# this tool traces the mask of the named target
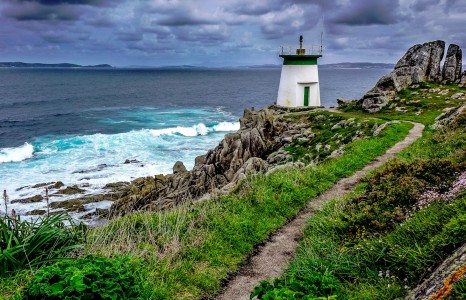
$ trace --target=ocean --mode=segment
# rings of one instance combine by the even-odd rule
[[[111,182],[129,181],[137,177],[171,173],[174,163],[180,159],[189,170],[193,167],[195,157],[216,146],[227,132],[236,131],[239,127],[239,120],[245,108],[263,108],[275,102],[279,83],[281,69],[200,69],[196,68],[152,69],[41,69],[5,68],[0,70],[0,190],[6,190],[11,200],[25,198],[44,193],[43,188],[34,188],[35,184],[61,181],[68,186],[77,185],[90,194],[102,193],[104,185]],[[322,106],[336,106],[336,98],[358,99],[383,75],[390,71],[385,69],[323,69],[319,70]],[[34,209],[44,209],[47,205],[43,202],[10,204],[9,209],[14,208],[18,214],[23,215]],[[86,209],[102,208],[110,206],[111,202],[105,201],[87,205]],[[82,195],[68,196],[53,196],[50,201],[61,201]],[[4,213],[2,205],[0,213]]]

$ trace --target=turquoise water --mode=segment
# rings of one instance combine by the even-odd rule
[[[40,69],[0,69],[0,189],[6,189],[11,200],[44,194],[43,188],[32,188],[35,184],[47,182],[62,181],[68,186],[77,185],[86,190],[87,194],[101,193],[104,185],[109,182],[126,181],[143,176],[171,173],[173,164],[178,160],[183,161],[188,169],[193,168],[195,156],[206,154],[207,150],[215,147],[227,132],[236,131],[239,127],[239,120],[245,107],[261,108],[274,103],[279,83],[280,69],[216,69],[176,70],[126,69],[94,70],[66,69],[62,70]],[[358,98],[388,70],[320,70],[322,103],[327,106],[334,105],[337,97]],[[33,209],[45,209],[45,202],[29,204],[14,204],[10,206],[21,215]],[[111,202],[103,202],[87,208],[108,207]],[[77,196],[55,197],[51,201],[61,201]]]

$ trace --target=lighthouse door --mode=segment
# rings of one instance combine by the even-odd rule
[[[304,88],[304,106],[309,106],[309,92],[310,88],[307,86],[305,87]]]

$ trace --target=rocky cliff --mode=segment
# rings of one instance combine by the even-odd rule
[[[283,146],[285,142],[278,138],[290,129],[286,121],[280,118],[280,111],[269,109],[264,109],[258,112],[246,109],[240,121],[241,126],[239,132],[227,134],[216,148],[208,151],[206,155],[197,157],[192,171],[187,171],[181,163],[175,164],[173,174],[135,179],[124,196],[113,204],[111,208],[111,215],[122,215],[135,210],[144,209],[156,210],[171,207],[185,201],[196,199],[210,193],[217,193],[228,184],[237,182],[248,174],[263,170],[267,164],[266,159],[268,155]]]
[[[409,49],[401,59],[396,64],[394,70],[390,73],[382,77],[371,90],[367,92],[359,102],[363,109],[369,112],[375,112],[379,111],[390,101],[394,98],[396,93],[411,85],[426,81],[431,82],[439,82],[446,81],[460,83],[461,79],[462,55],[461,48],[457,45],[450,45],[448,49],[444,65],[441,72],[441,62],[444,55],[445,46],[445,42],[441,40],[415,45]]]
[[[138,210],[158,210],[172,207],[181,203],[228,192],[242,179],[249,174],[265,171],[269,172],[286,165],[302,166],[306,163],[321,161],[329,157],[334,157],[340,155],[344,152],[344,145],[356,139],[371,135],[376,135],[386,126],[380,125],[374,120],[347,119],[343,117],[326,112],[313,111],[309,109],[289,109],[272,106],[259,111],[246,110],[240,121],[240,130],[226,135],[219,145],[202,156],[196,158],[194,168],[189,172],[180,161],[173,166],[173,174],[151,176],[134,180],[124,191],[119,194],[119,199],[114,202],[110,210],[111,216],[122,215]]]

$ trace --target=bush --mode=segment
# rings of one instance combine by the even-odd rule
[[[61,260],[67,251],[77,248],[83,236],[84,226],[74,226],[70,217],[66,214],[58,214],[38,219],[34,221],[30,221],[6,217],[0,219],[0,277],[5,277],[11,272],[26,268],[31,268],[40,266],[48,262]]]
[[[271,285],[268,281],[262,281],[253,291],[250,296],[250,300],[257,296],[258,299],[271,300],[281,300],[304,299],[308,300],[315,299],[347,299],[346,294],[343,293],[340,281],[336,278],[329,274],[312,273],[301,276],[297,275],[288,275],[275,279]]]
[[[463,278],[459,280],[453,285],[453,289],[446,299],[449,300],[457,300],[466,299],[466,277],[463,277]]]
[[[23,291],[22,299],[67,299],[71,300],[76,299],[80,299],[84,300],[89,299],[110,299],[114,300],[119,299],[141,299],[140,294],[140,289],[136,282],[134,277],[126,266],[127,260],[114,260],[106,258],[89,256],[75,261],[63,261],[50,266],[45,267],[37,271]]]
[[[449,190],[459,175],[466,167],[465,163],[457,164],[448,159],[436,159],[418,160],[408,163],[399,163],[395,161],[384,169],[376,172],[374,176],[366,178],[363,182],[367,183],[365,194],[348,202],[346,209],[342,212],[341,217],[348,225],[350,238],[358,238],[360,232],[365,232],[369,235],[381,234],[394,229],[396,225],[400,224],[411,216],[416,207],[415,206],[423,193],[428,190],[434,190],[439,193],[443,193]]]

